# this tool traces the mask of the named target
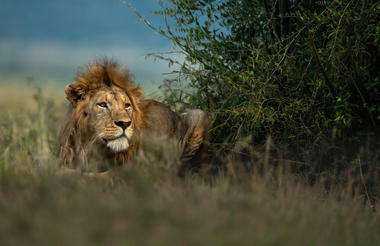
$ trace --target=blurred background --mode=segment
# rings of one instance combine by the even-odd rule
[[[63,95],[63,88],[73,80],[79,70],[90,63],[93,59],[105,57],[112,58],[128,68],[133,75],[136,83],[143,87],[147,94],[155,92],[165,73],[170,71],[166,63],[161,61],[155,61],[151,58],[146,58],[147,53],[171,50],[171,42],[158,35],[142,22],[138,16],[119,0],[40,0],[36,1],[20,0],[1,0],[0,7],[0,84],[17,85],[28,82],[32,82],[43,86],[61,89]],[[129,0],[129,4],[156,26],[162,26],[162,17],[154,15],[152,11],[161,9],[157,0]]]

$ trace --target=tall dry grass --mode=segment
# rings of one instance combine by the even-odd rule
[[[291,173],[285,161],[272,165],[270,140],[267,141],[267,149],[253,154],[254,158],[247,160],[256,168],[244,168],[244,159],[231,157],[224,160],[228,169],[212,175],[209,169],[199,173],[188,173],[183,179],[177,176],[177,163],[172,163],[169,152],[158,158],[148,155],[133,165],[116,170],[117,176],[113,183],[81,176],[57,176],[57,160],[54,154],[59,126],[65,109],[65,102],[53,94],[31,89],[33,93],[22,95],[19,102],[1,101],[0,106],[0,245],[279,245],[377,245],[380,239],[380,205],[366,203],[362,193],[356,193],[352,181],[343,186],[332,186],[327,190],[322,182],[317,182],[313,185],[306,185],[302,178]],[[1,94],[6,93],[0,88]]]

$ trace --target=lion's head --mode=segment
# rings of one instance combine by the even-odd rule
[[[90,66],[83,72],[79,74],[75,81],[66,87],[66,95],[71,104],[65,123],[61,131],[60,138],[60,154],[65,166],[75,166],[80,163],[86,163],[88,154],[96,145],[110,157],[119,160],[128,159],[136,150],[138,146],[138,141],[141,131],[145,124],[138,103],[142,95],[142,88],[133,86],[127,71],[122,69],[115,63],[106,60],[96,62]]]

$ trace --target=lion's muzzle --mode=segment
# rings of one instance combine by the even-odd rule
[[[106,142],[107,147],[111,149],[112,151],[117,152],[123,151],[128,149],[129,145],[129,141],[127,137],[127,136],[124,135],[122,136],[112,140],[110,140]]]

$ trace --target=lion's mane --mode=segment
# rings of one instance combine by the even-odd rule
[[[87,67],[83,72],[79,73],[74,82],[67,86],[65,91],[67,98],[71,103],[61,130],[59,140],[59,155],[62,161],[62,166],[72,167],[76,167],[81,164],[88,162],[87,158],[93,148],[95,141],[93,134],[90,130],[87,114],[92,95],[102,88],[107,87],[116,86],[122,89],[130,99],[134,111],[133,115],[132,124],[134,131],[134,135],[127,150],[119,152],[112,152],[104,148],[105,155],[110,159],[120,162],[124,162],[130,159],[138,151],[141,132],[147,123],[142,112],[139,107],[139,101],[143,93],[141,88],[133,85],[130,75],[127,70],[123,69],[115,62],[107,60],[99,60]]]

